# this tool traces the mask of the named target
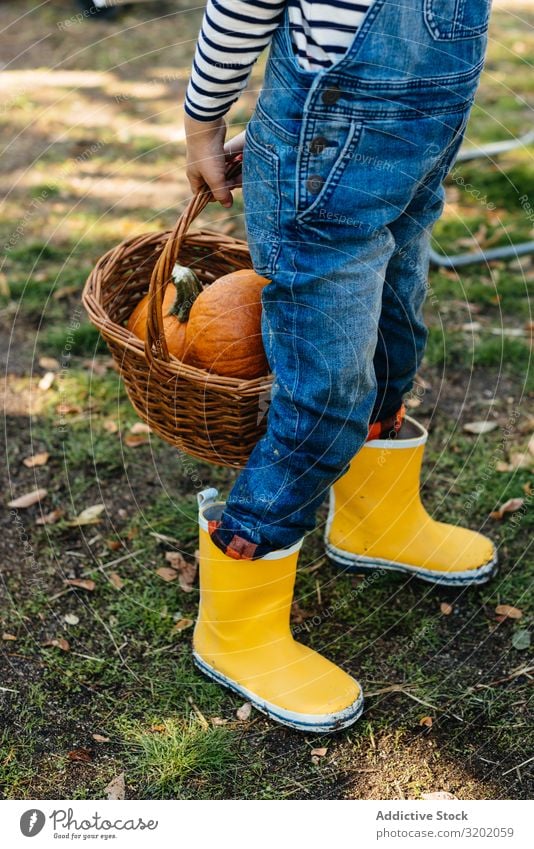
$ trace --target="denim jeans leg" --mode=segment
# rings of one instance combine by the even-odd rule
[[[285,242],[280,262],[281,269],[285,262],[294,268],[278,271],[264,291],[264,337],[267,355],[275,377],[266,433],[258,443],[232,490],[222,517],[222,528],[270,551],[290,545],[315,526],[315,512],[331,485],[346,469],[349,462],[365,441],[376,392],[373,362],[381,304],[384,273],[394,247],[392,235],[385,229],[371,238],[346,238],[344,251],[325,240],[319,245],[302,243],[299,247]]]

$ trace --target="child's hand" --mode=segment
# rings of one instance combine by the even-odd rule
[[[186,172],[193,194],[204,189],[206,183],[216,200],[226,207],[231,207],[233,202],[232,194],[225,178],[225,167],[226,159],[225,150],[226,124],[223,117],[211,122],[197,121],[186,114],[184,120],[187,142],[187,157]]]

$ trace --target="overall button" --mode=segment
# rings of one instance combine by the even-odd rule
[[[319,193],[324,183],[324,179],[319,175],[312,175],[307,179],[306,184],[307,188],[311,194],[315,194]]]
[[[317,136],[310,141],[309,145],[309,149],[312,154],[321,154],[325,148],[328,144],[328,140],[322,136]]]
[[[322,94],[322,98],[323,102],[327,105],[332,105],[336,103],[342,96],[342,91],[337,85],[333,85],[325,90]]]

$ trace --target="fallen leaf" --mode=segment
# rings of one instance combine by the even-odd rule
[[[57,508],[52,511],[46,514],[40,516],[36,521],[36,525],[40,525],[55,524],[64,514],[64,510]]]
[[[507,472],[512,471],[511,465],[508,463],[504,461],[498,461],[495,467],[497,472]]]
[[[167,730],[165,724],[160,723],[158,724],[154,724],[149,728],[149,732],[154,733],[163,733]]]
[[[526,496],[530,497],[533,493],[534,491],[530,482],[526,482],[522,487],[523,490]]]
[[[436,792],[422,793],[421,798],[425,800],[452,800],[458,798],[446,791],[434,791]]]
[[[174,625],[174,630],[180,632],[190,627],[194,624],[194,620],[187,618],[182,618]]]
[[[433,718],[430,716],[423,716],[420,720],[419,724],[422,726],[426,727],[431,728],[433,724]]]
[[[43,647],[55,647],[60,649],[65,652],[70,651],[70,645],[68,641],[64,638],[57,639],[53,639],[47,640],[42,643]]]
[[[45,356],[40,357],[38,362],[39,366],[47,371],[55,371],[59,370],[60,366],[60,362],[56,358]]]
[[[479,435],[491,432],[498,427],[497,422],[487,421],[477,421],[464,424],[463,429],[467,432],[473,434]]]
[[[40,488],[32,491],[15,499],[12,501],[8,502],[8,507],[11,507],[19,509],[24,509],[34,505],[43,499],[48,495],[47,490]]]
[[[93,733],[95,734],[92,734],[92,739],[99,743],[106,743],[111,742],[110,738],[104,736],[97,733]]]
[[[14,641],[18,640],[16,636],[10,633],[6,632],[5,631],[2,635],[2,640],[7,641]]]
[[[117,551],[123,547],[123,544],[121,540],[113,539],[108,539],[104,541],[106,542],[105,543],[108,548],[113,551]]]
[[[104,428],[107,432],[111,433],[115,433],[118,432],[118,426],[116,422],[110,419],[109,419],[104,422]]]
[[[251,714],[252,710],[252,706],[250,702],[245,702],[241,707],[237,709],[236,714],[237,719],[241,721],[246,721],[250,719]]]
[[[118,590],[122,589],[124,585],[122,580],[119,574],[114,571],[108,572],[108,577],[113,586]]]
[[[78,293],[79,289],[78,285],[68,285],[55,290],[52,296],[54,300],[60,300],[74,294]]]
[[[178,579],[178,573],[173,569],[169,567],[160,567],[156,570],[156,574],[164,580],[164,581],[169,582]]]
[[[105,509],[105,504],[96,504],[84,509],[76,518],[66,523],[68,526],[73,527],[82,526],[99,523],[101,521],[100,516]]]
[[[124,440],[124,444],[128,447],[134,448],[148,443],[148,439],[146,435],[136,435],[132,434],[126,436]]]
[[[171,566],[178,574],[180,588],[185,592],[192,592],[194,589],[193,585],[196,578],[198,567],[196,563],[188,563],[180,552],[170,551],[165,553],[165,559],[169,562]]]
[[[123,772],[110,781],[108,785],[105,788],[108,800],[124,800],[126,792],[125,781],[125,773]]]
[[[512,498],[507,501],[496,510],[490,513],[490,518],[497,520],[502,520],[506,513],[512,513],[517,511],[523,506],[524,502],[524,498]]]
[[[90,749],[84,748],[79,748],[74,750],[73,750],[68,753],[68,758],[70,761],[81,762],[91,762],[93,759],[93,755]]]
[[[77,615],[70,613],[64,615],[64,621],[69,625],[75,625],[79,623],[79,618]]]
[[[452,605],[446,602],[442,602],[440,605],[440,610],[443,615],[450,615],[453,613],[453,609],[454,609]]]
[[[524,629],[521,629],[514,632],[512,636],[512,646],[517,650],[525,650],[529,648],[531,644],[531,636],[530,632]]]
[[[48,452],[43,452],[24,458],[23,463],[26,467],[31,468],[44,465],[48,462],[49,456],[50,456]]]
[[[56,408],[56,412],[60,415],[71,415],[78,414],[82,412],[82,408],[78,405],[73,405],[64,403],[60,403]]]
[[[319,758],[320,758],[324,757],[327,753],[329,748],[325,747],[321,747],[319,748],[315,748],[311,750],[311,756],[315,756]]]
[[[136,422],[130,427],[129,432],[134,435],[139,434],[147,434],[152,432],[150,426],[143,422]]]
[[[212,717],[210,721],[212,725],[216,727],[221,726],[228,724],[228,720],[224,719],[220,717]]]
[[[522,610],[512,606],[505,604],[498,604],[495,609],[495,613],[505,619],[507,618],[516,620],[522,618],[523,614]]]
[[[529,468],[532,464],[533,460],[532,456],[528,450],[524,452],[515,452],[511,454],[510,459],[510,470],[515,470]]]
[[[55,377],[55,373],[52,371],[47,371],[41,378],[38,383],[38,388],[43,391],[46,391],[50,389],[54,381]]]
[[[64,583],[68,585],[76,588],[83,589],[90,592],[94,591],[96,585],[94,580],[90,579],[75,578],[73,579],[65,579]]]
[[[422,403],[421,399],[417,398],[413,397],[415,398],[407,398],[406,402],[406,406],[411,409],[415,409],[419,407]]]

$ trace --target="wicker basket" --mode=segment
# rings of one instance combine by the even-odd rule
[[[185,453],[209,462],[234,467],[243,466],[258,439],[263,433],[272,380],[270,375],[249,381],[224,377],[184,364],[168,353],[162,322],[162,305],[165,288],[171,280],[171,272],[175,262],[193,267],[202,284],[208,285],[222,275],[238,269],[252,267],[246,242],[206,229],[189,232],[189,226],[212,198],[208,191],[193,197],[172,231],[144,235],[127,240],[100,258],[85,285],[82,299],[90,319],[105,339],[123,378],[130,399],[139,416],[161,437]],[[147,339],[145,344],[126,329],[125,324],[136,304],[147,292],[151,294],[147,325]],[[234,178],[241,164],[235,160],[227,171],[228,178]]]

